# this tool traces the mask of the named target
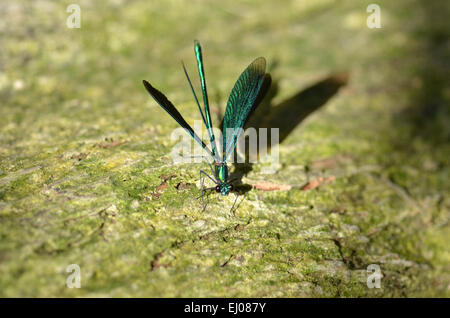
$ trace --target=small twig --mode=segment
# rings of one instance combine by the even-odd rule
[[[233,253],[226,262],[225,262],[221,265],[219,266],[221,267],[225,267],[231,260],[234,256]]]

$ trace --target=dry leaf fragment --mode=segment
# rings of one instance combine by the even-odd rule
[[[160,185],[156,187],[155,191],[159,192],[160,191],[165,190],[163,189],[167,188],[168,184],[166,181],[163,181]]]
[[[253,188],[258,190],[265,191],[288,191],[292,189],[292,185],[278,184],[267,181],[258,181],[257,183],[252,185]]]
[[[309,190],[314,189],[320,186],[330,182],[336,179],[336,177],[335,176],[331,176],[327,178],[321,177],[319,177],[309,182],[303,186],[302,185],[301,190]]]

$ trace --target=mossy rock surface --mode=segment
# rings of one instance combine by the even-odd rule
[[[0,102],[0,297],[377,297],[450,296],[449,197],[450,121],[448,75],[448,1],[380,1],[382,29],[369,29],[366,25],[368,1],[232,1],[226,3],[195,1],[77,1],[81,8],[81,29],[66,28],[67,2],[11,0],[0,5]],[[199,169],[208,170],[207,164],[173,164],[170,152],[177,141],[169,138],[176,124],[149,96],[141,83],[144,78],[168,95],[190,123],[200,118],[179,62],[183,59],[198,89],[193,52],[193,39],[202,41],[213,120],[218,125],[230,90],[241,71],[257,56],[265,56],[273,79],[272,89],[261,107],[268,114],[255,113],[256,118],[283,128],[277,172],[264,175],[264,164],[255,164],[246,170],[241,183],[256,187],[239,196],[233,209],[235,194],[225,197],[209,194],[205,211],[199,199]],[[78,264],[81,271],[81,288],[67,288],[68,265]],[[381,288],[367,288],[370,264],[381,267]],[[277,186],[269,192],[259,186],[264,181]]]

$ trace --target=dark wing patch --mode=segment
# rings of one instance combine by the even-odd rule
[[[196,142],[200,144],[207,152],[211,154],[211,151],[207,147],[203,141],[197,135],[192,128],[185,120],[173,104],[169,101],[165,95],[155,88],[148,82],[145,80],[143,80],[143,84],[149,93],[155,100],[170,116],[176,120],[178,124],[186,130]]]

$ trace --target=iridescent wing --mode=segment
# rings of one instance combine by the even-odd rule
[[[223,124],[223,162],[227,161],[230,157],[243,130],[243,128],[249,116],[261,100],[258,96],[262,88],[265,77],[266,61],[263,57],[259,57],[252,62],[244,71],[240,76],[234,86],[231,92],[227,104]]]

